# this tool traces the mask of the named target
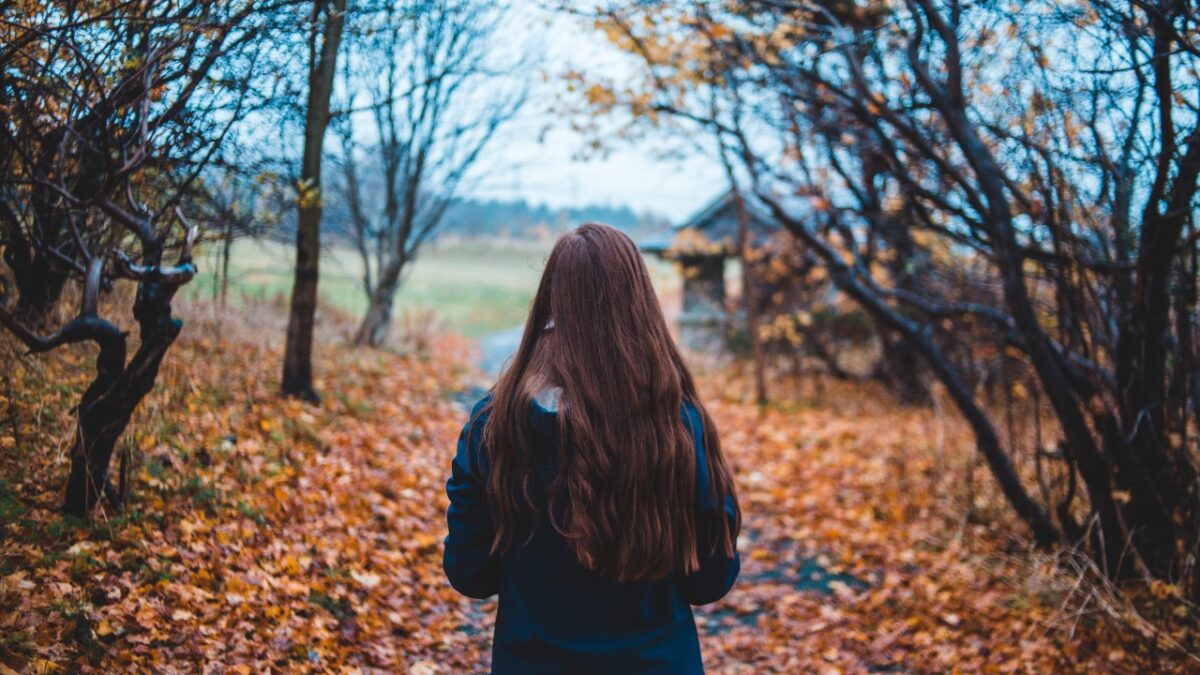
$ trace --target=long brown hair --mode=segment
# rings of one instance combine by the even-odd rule
[[[741,520],[729,525],[722,507],[735,488],[713,423],[697,395],[694,381],[670,335],[646,266],[634,243],[622,232],[604,225],[587,223],[560,237],[549,256],[516,355],[493,389],[483,438],[489,460],[488,496],[496,528],[493,551],[506,549],[531,528],[531,519],[544,516],[568,540],[583,567],[618,580],[658,579],[676,571],[696,571],[700,546],[715,546],[731,556]],[[538,459],[531,410],[534,397],[547,387],[559,387],[557,471],[546,493],[549,502],[539,508],[532,495]],[[716,542],[697,541],[697,456],[692,433],[682,415],[684,401],[690,402],[700,418],[711,493],[722,524]]]

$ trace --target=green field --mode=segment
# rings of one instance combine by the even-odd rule
[[[443,329],[474,338],[523,323],[552,241],[475,240],[469,241],[448,240],[426,246],[412,265],[396,299],[396,313],[432,310]],[[246,240],[235,242],[231,265],[229,298],[232,303],[244,298],[286,300],[291,290],[294,253],[290,244],[266,241]],[[347,246],[332,246],[321,254],[320,302],[358,317],[365,311],[366,301],[359,279],[361,267],[356,252]],[[197,258],[201,273],[184,291],[192,297],[212,297],[217,257],[203,250]],[[673,277],[670,265],[652,259],[650,267],[657,283],[669,283]]]

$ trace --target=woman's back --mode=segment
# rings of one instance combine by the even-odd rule
[[[719,438],[699,398],[691,375],[672,340],[642,257],[627,236],[609,227],[588,224],[561,237],[550,254],[518,350],[490,394],[476,405],[463,431],[447,488],[450,502],[444,565],[453,587],[474,598],[500,594],[493,653],[495,672],[703,672],[691,605],[714,601],[726,593],[739,571],[735,543],[741,521],[730,471],[721,451]]]
[[[653,580],[619,582],[583,568],[565,538],[544,519],[537,523],[528,542],[494,557],[489,551],[494,533],[486,505],[487,458],[481,442],[487,418],[485,398],[476,405],[463,431],[447,489],[452,502],[448,514],[450,533],[445,542],[444,568],[453,587],[469,597],[482,598],[500,594],[494,641],[493,670],[498,673],[584,672],[657,673],[698,673],[703,671],[690,605],[716,601],[728,591],[740,570],[737,554],[709,556],[696,573]],[[530,413],[539,432],[537,453],[546,459],[533,496],[543,500],[556,468],[554,458],[558,437],[556,413],[535,401]],[[709,495],[699,415],[691,404],[685,404],[682,419],[695,433],[698,462],[696,495]],[[731,496],[722,511],[710,499],[697,501],[698,525],[711,530],[724,519],[737,517]]]

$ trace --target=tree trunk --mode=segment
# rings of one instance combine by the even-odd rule
[[[126,335],[109,324],[107,331],[96,331],[99,350],[96,363],[97,375],[84,394],[78,408],[76,432],[70,455],[71,467],[65,491],[64,512],[82,518],[86,517],[105,490],[111,458],[116,444],[138,406],[154,386],[163,358],[181,331],[182,322],[172,316],[171,302],[178,288],[178,284],[152,279],[140,281],[133,311],[138,323],[140,346],[126,365]],[[151,266],[158,266],[162,250],[151,250],[146,257]],[[190,252],[180,263],[191,265]]]
[[[928,386],[923,376],[922,362],[919,353],[910,340],[901,333],[880,324],[878,330],[882,351],[879,371],[897,394],[902,403],[908,405],[924,405],[932,402]],[[916,292],[918,286],[916,276],[923,265],[918,259],[918,253],[908,223],[896,218],[885,218],[877,208],[871,218],[881,226],[884,240],[895,253],[888,263],[889,274],[896,289],[908,292]]]
[[[154,314],[143,321],[142,344],[127,367],[112,373],[112,365],[124,357],[123,341],[118,356],[113,349],[107,355],[103,347],[97,362],[98,376],[85,393],[79,407],[79,415],[75,439],[71,451],[71,468],[66,487],[64,512],[79,517],[86,517],[103,492],[108,479],[108,470],[115,445],[127,426],[136,408],[153,387],[163,358],[180,331],[183,324],[171,316],[169,298],[164,306],[158,301],[151,301],[158,306],[148,311]]]
[[[361,323],[353,342],[358,346],[380,347],[386,340],[390,330],[395,293],[399,290],[401,276],[406,266],[407,258],[398,256],[392,258],[387,265],[380,273],[374,289],[368,296],[368,310]]]
[[[761,338],[759,334],[759,311],[756,282],[749,254],[751,246],[748,217],[742,194],[735,187],[734,196],[738,214],[738,230],[737,243],[742,275],[742,288],[743,303],[746,314],[746,330],[752,349],[754,387],[756,404],[761,407],[768,402],[765,369],[765,356]]]
[[[902,404],[909,405],[924,405],[930,401],[929,390],[922,376],[920,356],[903,335],[880,324],[877,330],[881,346],[881,355],[873,374],[895,392]]]
[[[6,246],[4,252],[5,261],[12,272],[12,281],[15,288],[16,301],[13,313],[21,323],[35,330],[44,328],[51,312],[57,304],[67,280],[67,274],[54,268],[48,259],[32,250],[22,237]],[[17,223],[12,223],[10,233],[20,235]]]
[[[379,347],[385,343],[390,331],[393,307],[393,299],[397,288],[393,286],[385,289],[381,287],[370,298],[368,309],[357,331],[353,343],[358,346]]]
[[[1196,494],[1197,473],[1184,440],[1174,446],[1168,438],[1168,357],[1179,358],[1180,354],[1172,347],[1170,287],[1172,276],[1183,271],[1174,262],[1200,178],[1200,128],[1196,128],[1189,137],[1164,209],[1155,198],[1147,201],[1144,211],[1132,304],[1118,340],[1117,378],[1120,395],[1120,433],[1110,442],[1117,467],[1116,478],[1119,485],[1132,493],[1123,515],[1130,520],[1133,541],[1150,570],[1160,578],[1173,579],[1187,563],[1179,542],[1195,536],[1186,529],[1194,510],[1200,510]],[[1165,44],[1160,51],[1164,59],[1170,48]]]
[[[840,366],[836,354],[831,346],[826,344],[822,331],[812,326],[802,326],[798,326],[804,340],[803,348],[808,354],[813,356],[823,363],[829,374],[836,379],[845,381],[853,379],[852,375]],[[797,359],[797,364],[794,370],[798,376],[801,372],[801,368]],[[802,352],[796,349],[794,353],[798,360]]]
[[[219,306],[222,310],[226,308],[229,282],[230,263],[233,240],[233,231],[232,220],[227,225],[222,248],[222,254],[220,274],[219,302]]]
[[[320,224],[322,212],[321,169],[324,138],[330,118],[330,102],[347,0],[331,0],[322,35],[313,40],[321,42],[319,56],[314,48],[309,74],[309,88],[298,204],[297,251],[294,283],[292,291],[281,388],[284,395],[298,397],[311,402],[320,401],[313,386],[312,365],[312,348],[319,272]],[[319,0],[314,3],[314,17],[319,15],[325,3]]]

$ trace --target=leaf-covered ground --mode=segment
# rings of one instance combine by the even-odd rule
[[[219,321],[202,307],[192,306],[190,323],[166,364],[158,386],[126,437],[128,503],[121,513],[100,510],[90,523],[68,522],[58,513],[73,402],[91,371],[85,348],[31,359],[0,343],[0,671],[350,671],[469,672],[486,670],[494,604],[463,599],[448,588],[440,569],[445,477],[464,410],[464,393],[474,382],[465,341],[445,339],[424,357],[352,350],[336,335],[324,336],[317,367],[325,403],[316,408],[276,397],[281,322],[269,307]],[[1086,672],[1189,671],[1198,666],[1171,643],[1196,648],[1189,609],[1167,598],[1134,615],[1085,573],[1019,546],[1020,529],[1001,507],[959,421],[934,409],[896,407],[880,392],[861,387],[805,384],[784,403],[760,413],[725,372],[704,376],[702,384],[738,477],[745,518],[742,577],[727,599],[696,612],[709,672]]]

